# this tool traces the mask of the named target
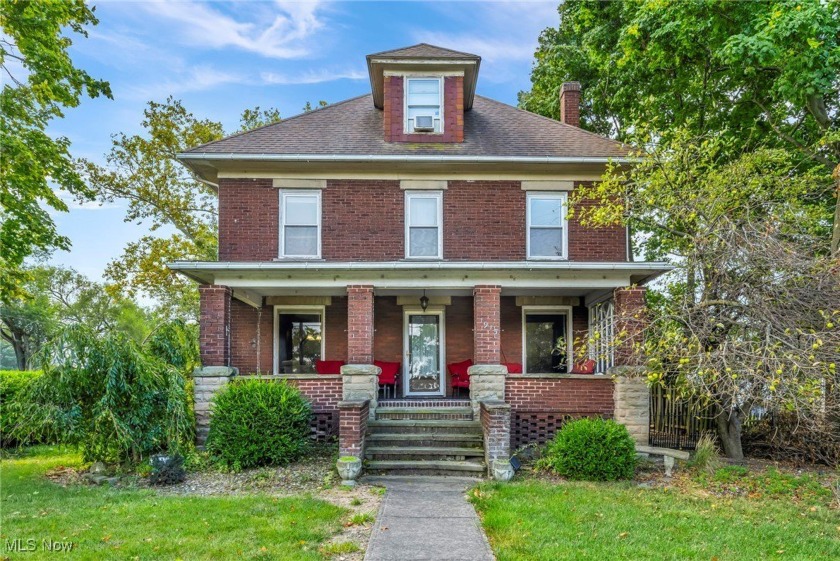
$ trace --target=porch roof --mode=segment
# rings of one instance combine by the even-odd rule
[[[504,295],[547,294],[593,296],[618,287],[643,284],[674,268],[665,262],[587,262],[565,261],[415,261],[411,260],[372,262],[322,261],[277,261],[268,262],[227,262],[179,261],[168,264],[169,268],[203,284],[217,284],[250,291],[256,296],[321,294],[326,295],[343,295],[348,285],[357,284],[373,285],[379,294],[404,294],[419,290],[442,294],[470,294],[474,285],[489,284],[501,286]]]

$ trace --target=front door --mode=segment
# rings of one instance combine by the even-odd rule
[[[444,354],[443,350],[444,332],[444,316],[442,311],[412,312],[408,310],[405,314],[405,330],[404,335],[405,355],[403,385],[405,396],[441,396],[445,394],[444,373]]]

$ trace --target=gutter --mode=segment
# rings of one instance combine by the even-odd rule
[[[378,155],[298,154],[260,154],[204,153],[184,152],[176,154],[176,158],[180,160],[235,161],[315,162],[396,162],[400,161],[419,162],[507,163],[560,164],[606,164],[611,162],[622,163],[632,163],[635,158],[617,157],[565,157],[543,156],[480,156],[458,155]]]
[[[663,272],[673,270],[673,266],[664,262],[573,262],[567,261],[545,262],[427,262],[420,261],[374,262],[275,261],[271,262],[211,262],[177,261],[166,264],[169,269],[180,271],[270,271],[309,270],[313,271],[336,270],[386,271],[399,270],[484,270],[492,271],[503,270],[575,270],[614,271]]]

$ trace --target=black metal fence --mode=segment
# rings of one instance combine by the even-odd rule
[[[706,432],[714,433],[713,414],[710,407],[705,406],[696,400],[681,398],[674,387],[657,385],[651,388],[650,407],[650,421],[649,444],[653,446],[685,450],[693,450],[701,436]]]

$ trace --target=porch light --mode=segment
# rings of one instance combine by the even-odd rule
[[[423,295],[420,299],[420,304],[422,311],[426,311],[427,308],[429,303],[429,299],[426,295],[425,293],[425,289],[424,288]]]

